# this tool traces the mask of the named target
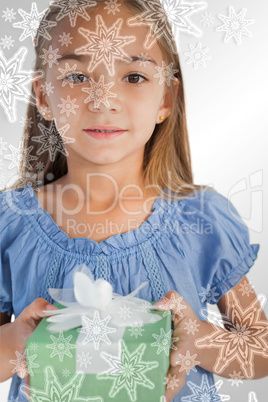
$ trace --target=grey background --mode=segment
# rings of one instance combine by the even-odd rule
[[[260,244],[259,257],[248,276],[255,288],[256,293],[268,296],[268,277],[267,273],[268,257],[267,241],[268,237],[268,178],[267,147],[268,121],[267,113],[268,99],[268,59],[267,44],[268,32],[267,25],[268,5],[265,0],[254,2],[250,0],[219,0],[207,0],[208,7],[190,18],[204,33],[198,38],[182,32],[179,39],[179,50],[186,88],[187,112],[195,183],[213,185],[217,191],[230,199],[239,211],[250,231],[251,242]],[[15,41],[13,48],[4,50],[5,58],[10,58],[21,45],[29,48],[29,54],[23,68],[25,70],[34,67],[30,37],[23,42],[18,41],[23,30],[14,28],[10,22],[5,22],[2,16],[4,10],[12,8],[17,12],[15,23],[22,20],[17,11],[18,7],[29,12],[32,2],[27,0],[20,2],[16,0],[2,0],[0,6],[0,38],[10,34]],[[237,13],[246,7],[245,20],[255,19],[255,23],[246,27],[254,35],[250,38],[242,34],[242,45],[237,45],[233,38],[228,43],[224,43],[225,33],[215,30],[224,23],[216,16],[220,14],[228,15],[228,8],[231,4]],[[231,401],[249,401],[249,392],[255,391],[258,402],[267,402],[268,378],[245,382],[237,388],[225,379],[219,391],[220,394],[231,396]],[[25,116],[26,104],[17,102],[18,122],[10,124],[0,106],[1,138],[10,145],[18,148],[22,133],[21,117]],[[199,42],[210,50],[206,54],[212,58],[206,61],[206,68],[201,66],[195,71],[192,64],[186,64],[188,57],[183,53],[189,51],[189,43],[196,47]],[[2,185],[8,182],[10,176],[16,175],[16,169],[9,169],[10,161],[0,156],[0,181]],[[212,13],[215,18],[214,24],[209,27],[202,26],[200,18],[204,12]],[[9,382],[0,384],[0,401],[6,401]],[[43,11],[48,4],[47,0],[38,1],[36,1],[39,12]],[[12,154],[9,149],[3,155]],[[264,309],[268,313],[267,302]]]

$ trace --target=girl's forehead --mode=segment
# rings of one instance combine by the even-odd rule
[[[104,7],[98,6],[95,11],[93,8],[89,14],[90,18],[88,21],[78,15],[75,26],[71,26],[68,16],[58,23],[51,42],[52,48],[59,48],[60,55],[76,51],[87,44],[90,43],[96,47],[103,47],[103,51],[109,51],[109,47],[115,50],[121,48],[128,56],[139,55],[146,55],[156,60],[157,64],[163,59],[162,53],[156,39],[150,49],[145,47],[145,37],[150,33],[150,28],[149,24],[144,24],[137,27],[129,24],[130,19],[139,15],[139,13],[131,11],[125,7],[120,8],[120,12],[118,15],[108,14]]]

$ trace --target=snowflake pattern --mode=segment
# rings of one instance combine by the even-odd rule
[[[102,398],[98,397],[79,397],[79,393],[85,378],[85,373],[76,373],[67,383],[63,385],[60,383],[58,378],[53,367],[47,366],[44,370],[44,378],[45,390],[40,390],[26,385],[22,385],[20,389],[24,396],[26,396],[32,402],[91,402],[91,401],[98,402],[102,402]]]
[[[19,180],[20,187],[25,187],[25,188],[22,193],[23,194],[24,194],[29,191],[29,195],[32,196],[32,189],[39,191],[40,191],[39,186],[42,182],[41,180],[37,180],[37,174],[33,174],[29,172],[26,172],[24,177],[20,177]]]
[[[218,301],[214,298],[220,295],[216,291],[216,287],[211,288],[211,286],[209,283],[206,288],[201,287],[202,292],[199,293],[199,295],[201,298],[201,302],[211,303],[215,303]]]
[[[210,59],[212,58],[205,53],[207,53],[209,49],[208,47],[202,48],[202,44],[199,42],[197,46],[195,47],[191,44],[189,44],[190,50],[192,51],[188,52],[184,52],[184,55],[188,56],[189,58],[186,63],[187,64],[193,63],[194,64],[194,68],[196,71],[200,65],[204,67],[206,67],[205,59],[206,60]],[[201,288],[205,291],[204,287]]]
[[[189,402],[193,401],[204,402],[206,401],[213,402],[227,401],[230,400],[230,396],[226,395],[218,395],[218,391],[221,387],[224,381],[220,380],[214,384],[210,385],[209,382],[208,378],[206,374],[203,374],[202,377],[201,385],[199,386],[190,381],[187,382],[187,386],[191,389],[192,393],[191,395],[182,397],[181,401],[184,402]]]
[[[0,155],[3,155],[3,151],[7,151],[8,150],[6,146],[7,144],[7,142],[3,142],[3,137],[0,137]]]
[[[49,96],[54,93],[54,86],[52,86],[52,83],[49,83],[45,82],[45,83],[41,85],[40,90],[45,94]]]
[[[77,363],[80,367],[80,368],[84,367],[87,368],[88,366],[88,365],[92,364],[92,357],[89,352],[83,352],[83,350],[81,354],[77,356]]]
[[[141,67],[145,67],[150,63],[149,60],[150,58],[148,53],[145,53],[145,55],[142,51],[141,53],[142,54],[137,56],[139,59],[139,66]]]
[[[208,27],[214,24],[215,21],[215,17],[210,13],[205,12],[202,16],[201,14],[201,22],[203,26],[207,26]]]
[[[49,68],[52,68],[53,64],[59,65],[58,59],[62,57],[61,56],[57,54],[59,50],[58,48],[54,50],[53,49],[51,45],[50,45],[48,50],[44,49],[42,49],[44,53],[44,54],[39,57],[45,60],[43,62],[42,64],[44,65],[49,64]]]
[[[186,305],[184,305],[181,303],[183,299],[183,298],[179,296],[179,297],[176,298],[176,294],[172,292],[170,300],[164,296],[163,298],[164,304],[165,305],[161,305],[160,304],[159,309],[164,310],[166,310],[163,315],[164,316],[166,316],[167,315],[169,310],[171,310],[171,315],[173,322],[176,318],[176,316],[182,318],[183,316],[183,312],[182,314],[181,310],[186,309]]]
[[[112,380],[113,384],[109,393],[110,398],[114,398],[121,390],[125,389],[127,392],[131,401],[137,401],[137,386],[139,385],[153,390],[155,386],[146,375],[146,372],[158,367],[159,366],[158,362],[148,362],[141,360],[146,350],[146,344],[140,344],[138,348],[131,353],[129,351],[123,339],[121,342],[121,353],[117,356],[113,356],[104,352],[101,353],[102,358],[106,360],[110,364],[110,368],[105,372],[97,375],[97,378],[102,380]]]
[[[250,294],[254,294],[254,291],[252,286],[251,283],[249,283],[245,280],[243,284],[241,283],[240,282],[240,287],[239,291],[242,292],[242,296],[247,295],[249,298]]]
[[[202,31],[189,19],[192,15],[207,7],[207,3],[204,1],[196,1],[192,3],[186,0],[162,0],[162,5],[154,1],[149,1],[145,2],[142,0],[138,0],[146,10],[142,13],[134,17],[128,18],[128,25],[132,26],[149,25],[150,31],[147,35],[143,46],[146,50],[150,50],[159,38],[160,39],[164,34],[166,41],[170,44],[173,54],[177,52],[176,46],[172,40],[174,31],[174,37],[178,38],[180,32],[184,32],[198,37],[202,35]],[[170,22],[172,30],[168,27]]]
[[[254,367],[253,362],[254,358],[254,354],[268,357],[268,349],[267,334],[268,326],[267,322],[260,320],[262,308],[258,298],[245,309],[242,309],[238,299],[233,291],[229,291],[227,294],[226,306],[227,304],[226,314],[222,314],[222,319],[227,331],[213,323],[214,330],[211,334],[197,340],[195,345],[200,348],[219,348],[219,354],[212,371],[219,375],[234,360],[238,361],[245,377],[249,379],[254,376]]]
[[[233,374],[229,374],[230,378],[228,381],[231,381],[231,386],[236,385],[238,388],[239,386],[239,384],[243,384],[242,378],[243,380],[244,378],[245,377],[241,375],[241,371],[240,370],[237,374],[236,371],[234,371]]]
[[[66,133],[70,126],[68,124],[57,130],[54,124],[53,124],[48,128],[39,122],[38,127],[42,134],[41,136],[32,137],[32,140],[38,142],[42,144],[41,148],[38,149],[37,154],[38,156],[45,152],[49,150],[50,161],[54,162],[56,157],[57,152],[59,152],[68,157],[68,152],[64,149],[64,144],[69,143],[74,143],[76,140],[65,136],[65,132]]]
[[[134,336],[136,339],[140,336],[143,336],[144,327],[143,329],[140,325],[137,324],[139,323],[136,323],[132,325],[132,327],[128,329],[128,330],[130,334],[130,336]]]
[[[61,43],[61,46],[65,46],[68,47],[70,43],[71,45],[72,43],[72,41],[73,37],[70,37],[70,33],[66,34],[64,31],[63,34],[58,36],[60,37],[58,38],[61,38],[57,41]]]
[[[15,351],[15,352],[17,359],[15,360],[10,360],[10,364],[11,363],[15,365],[15,367],[12,371],[12,373],[18,373],[18,374],[21,378],[25,378],[29,373],[32,377],[34,375],[33,370],[34,368],[38,368],[39,366],[38,364],[34,363],[35,358],[36,359],[37,355],[30,356],[28,351],[26,350],[25,349],[24,354],[20,354],[19,352]]]
[[[108,29],[105,24],[101,15],[96,15],[96,24],[97,28],[96,33],[83,28],[79,28],[78,31],[88,42],[88,44],[77,49],[75,53],[80,54],[93,55],[88,67],[88,71],[91,72],[103,61],[110,75],[114,76],[114,62],[116,58],[130,63],[131,60],[122,48],[126,45],[136,40],[136,36],[118,36],[124,19],[119,19]]]
[[[62,80],[62,85],[63,87],[68,84],[69,84],[72,89],[74,84],[71,80],[67,80],[66,78],[67,76],[72,74],[76,69],[77,68],[77,64],[74,64],[71,68],[68,63],[65,63],[65,69],[59,68],[58,69],[61,74],[61,75],[57,77],[58,80]]]
[[[132,312],[131,313],[131,308],[125,305],[121,307],[120,308],[118,312],[119,317],[125,320],[128,320],[126,319],[131,318]]]
[[[199,328],[200,324],[197,324],[197,320],[193,320],[189,319],[188,323],[186,320],[184,329],[187,330],[187,335],[191,334],[194,335],[195,335],[195,333],[199,332],[198,326]]]
[[[233,37],[238,45],[241,45],[241,35],[245,35],[252,38],[252,34],[246,27],[251,24],[255,23],[255,20],[244,20],[245,15],[248,10],[244,8],[239,14],[236,14],[233,7],[229,5],[229,16],[221,15],[223,14],[218,14],[218,18],[221,19],[224,24],[217,28],[216,29],[217,32],[227,32],[224,39],[224,43],[228,43],[229,40]]]
[[[60,113],[63,114],[65,113],[67,117],[71,117],[70,116],[71,113],[75,115],[76,113],[75,109],[79,108],[79,106],[75,104],[76,100],[77,100],[76,98],[72,100],[71,99],[69,95],[68,95],[66,100],[62,98],[61,97],[62,104],[58,104],[58,107],[62,109]]]
[[[97,5],[96,1],[88,0],[58,0],[54,2],[53,1],[53,6],[60,8],[60,12],[58,14],[55,21],[59,21],[67,16],[69,17],[71,27],[75,27],[76,25],[77,17],[79,16],[83,18],[87,21],[91,20],[86,10],[87,7],[91,7]]]
[[[25,116],[21,117],[20,121],[20,125],[23,127],[27,127],[25,128],[30,129],[32,127],[33,123],[32,117],[23,117]]]
[[[38,158],[30,154],[30,153],[34,147],[30,146],[29,148],[23,149],[23,143],[24,142],[20,141],[18,149],[12,145],[9,145],[10,151],[11,149],[12,154],[3,156],[6,159],[11,160],[11,164],[9,165],[8,169],[17,168],[19,169],[21,161],[22,161],[24,167],[26,167],[30,170],[34,169],[30,163],[30,162],[35,160]]]
[[[6,34],[4,38],[1,38],[0,46],[2,46],[4,50],[5,49],[7,48],[9,51],[11,47],[14,47],[14,43],[12,43],[16,40],[13,40],[11,36],[8,37]]]
[[[48,40],[52,39],[51,35],[48,33],[47,29],[53,27],[57,25],[54,21],[47,21],[43,18],[46,12],[46,10],[40,13],[38,12],[37,5],[34,1],[31,6],[31,11],[28,13],[22,9],[18,9],[19,13],[23,19],[21,22],[13,23],[13,27],[23,29],[23,31],[19,39],[20,41],[24,41],[26,38],[31,37],[37,47],[39,41],[40,35]]]
[[[29,346],[29,349],[35,352],[39,350],[39,344],[35,342],[31,342]]]
[[[70,369],[66,368],[65,367],[62,371],[62,376],[65,378],[69,378],[71,376],[71,372]]]
[[[60,116],[59,121],[60,124],[65,124],[67,120],[65,116]]]
[[[26,48],[22,47],[15,53],[11,59],[7,60],[1,50],[0,51],[0,104],[4,110],[5,113],[11,123],[15,123],[17,119],[16,106],[16,100],[21,100],[27,103],[30,96],[30,92],[26,85],[33,80],[32,71],[23,71],[22,66],[26,58],[28,52]]]
[[[181,354],[179,354],[180,360],[176,362],[176,364],[181,365],[179,372],[186,370],[186,374],[189,374],[190,370],[197,371],[195,367],[197,365],[201,362],[198,361],[195,361],[197,354],[195,354],[192,356],[190,355],[190,351],[186,351],[186,355],[184,356]]]
[[[102,102],[108,109],[110,106],[110,102],[109,104],[108,98],[116,97],[117,95],[109,91],[109,90],[114,84],[113,82],[108,84],[104,84],[104,75],[101,75],[101,76],[98,82],[95,82],[92,78],[89,83],[90,83],[91,87],[89,88],[82,88],[82,91],[87,93],[90,95],[85,99],[84,103],[92,102],[90,101],[94,100],[94,108],[99,108],[99,106]]]
[[[39,161],[39,163],[38,161],[35,167],[35,169],[39,172],[43,171],[45,167],[45,164],[44,163]]]
[[[151,346],[155,346],[157,347],[157,351],[156,352],[158,356],[162,351],[167,355],[165,356],[169,356],[170,348],[174,350],[178,349],[177,348],[174,344],[175,341],[179,339],[178,337],[172,339],[172,342],[171,339],[171,330],[166,333],[165,332],[163,328],[160,328],[160,334],[152,334],[152,335],[156,340],[156,342],[152,343],[151,342]]]
[[[165,379],[164,385],[166,385],[166,388],[169,389],[174,390],[177,386],[178,388],[179,379],[176,379],[176,375],[173,375],[173,376],[169,373],[167,377]]]
[[[109,1],[105,1],[106,7],[104,7],[104,10],[108,10],[107,11],[108,16],[111,12],[114,16],[116,13],[116,12],[120,12],[120,9],[121,3],[117,3],[118,0],[107,0]]]
[[[73,355],[70,350],[76,348],[76,345],[71,343],[70,342],[73,337],[74,336],[70,335],[66,338],[64,336],[62,330],[59,334],[58,338],[52,335],[50,335],[50,339],[54,342],[52,344],[46,345],[46,348],[52,349],[52,353],[51,353],[50,357],[58,356],[60,362],[63,362],[65,355],[71,358],[73,357]]]
[[[12,22],[13,19],[17,19],[15,18],[16,12],[13,11],[13,7],[12,9],[7,8],[6,10],[3,10],[3,13],[2,18],[4,18],[6,23],[7,21]]]
[[[102,341],[109,345],[111,344],[111,342],[107,335],[110,333],[116,332],[116,328],[108,327],[107,325],[111,319],[111,316],[107,316],[101,321],[98,310],[94,311],[94,318],[92,320],[85,316],[82,316],[83,326],[79,331],[81,333],[86,335],[83,340],[81,344],[85,345],[92,341],[93,341],[94,347],[95,350],[99,350],[100,342]]]
[[[155,69],[159,72],[153,76],[156,78],[159,77],[159,84],[160,86],[163,82],[167,82],[166,83],[169,87],[171,83],[171,80],[176,80],[176,77],[173,75],[177,72],[179,72],[179,70],[177,69],[173,69],[173,62],[172,62],[167,66],[165,62],[165,61],[162,60],[162,67],[155,66]]]

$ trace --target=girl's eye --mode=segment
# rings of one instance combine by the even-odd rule
[[[69,81],[73,83],[77,83],[78,84],[86,82],[90,79],[87,77],[82,73],[72,73],[70,74],[64,78],[65,81]]]
[[[146,78],[139,74],[135,73],[136,74],[130,74],[125,78],[130,78],[130,80],[128,82],[132,84],[139,84],[143,82],[144,81],[149,81]],[[140,77],[143,81],[139,81]]]

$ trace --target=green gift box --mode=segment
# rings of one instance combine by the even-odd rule
[[[61,402],[92,401],[99,402],[114,401],[118,402],[139,401],[164,402],[166,374],[169,366],[169,357],[172,333],[171,326],[171,316],[169,311],[151,311],[153,322],[156,314],[162,318],[158,321],[140,326],[136,323],[131,326],[119,328],[109,323],[111,317],[97,310],[96,309],[93,320],[83,316],[83,326],[69,330],[55,333],[49,331],[47,319],[43,319],[26,343],[27,366],[30,377],[30,387],[25,384],[23,392],[30,398],[31,402],[47,401],[52,402]],[[63,308],[58,303],[58,307]]]

